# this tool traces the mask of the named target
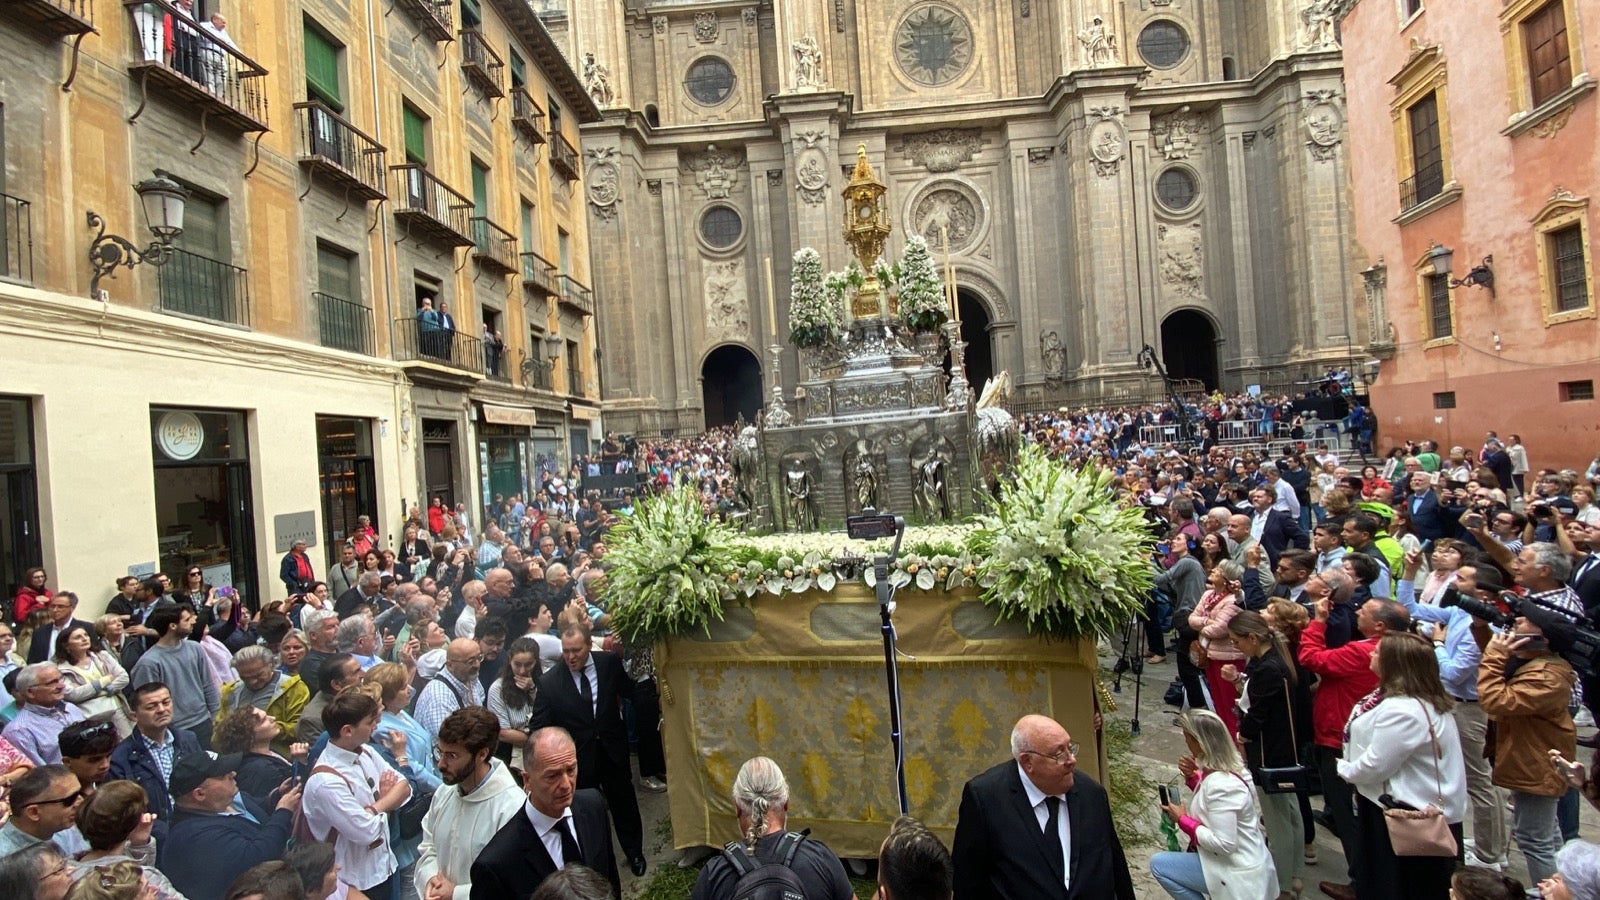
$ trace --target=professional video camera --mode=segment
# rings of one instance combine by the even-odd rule
[[[1519,596],[1509,591],[1502,591],[1493,603],[1488,603],[1450,587],[1441,596],[1440,607],[1457,606],[1495,627],[1510,628],[1518,617],[1525,617],[1535,622],[1550,640],[1551,647],[1581,675],[1590,677],[1600,674],[1600,631],[1593,620],[1579,613],[1534,598]]]

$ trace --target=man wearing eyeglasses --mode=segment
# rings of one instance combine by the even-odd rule
[[[1075,771],[1078,747],[1063,726],[1044,715],[1028,715],[1017,721],[1011,736],[1012,761],[1003,762],[969,781],[964,787],[953,846],[955,900],[1075,900],[1113,896],[1119,900],[1134,900],[1135,896],[1124,853],[1115,830],[1106,791],[1094,779]]]
[[[34,844],[50,840],[58,834],[75,826],[75,811],[82,800],[83,794],[80,783],[70,770],[60,765],[43,765],[31,770],[17,780],[11,788],[8,799],[12,810],[11,818],[0,831],[0,857]]]
[[[68,725],[84,720],[84,715],[76,706],[64,702],[65,686],[59,669],[54,663],[36,663],[23,668],[16,679],[16,695],[24,702],[16,717],[3,731],[5,739],[22,752],[36,765],[60,764],[61,758],[58,742],[60,734]]]
[[[444,787],[438,791],[422,824],[423,833],[414,875],[425,900],[467,900],[471,895],[471,866],[498,830],[516,814],[526,798],[506,765],[492,755],[499,738],[500,722],[491,712],[478,706],[452,712],[443,722],[432,753]]]
[[[478,642],[470,639],[460,638],[451,641],[447,648],[444,669],[424,686],[417,700],[415,717],[435,740],[446,717],[457,710],[472,706],[482,706],[485,702],[484,690],[477,677],[483,661],[483,653]]]

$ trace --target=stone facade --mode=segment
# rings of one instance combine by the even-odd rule
[[[700,430],[730,344],[758,360],[770,385],[766,347],[785,334],[790,259],[800,247],[815,246],[828,270],[845,268],[842,187],[860,143],[887,184],[895,219],[887,256],[896,258],[907,234],[923,233],[943,266],[942,233],[948,235],[972,364],[1011,372],[1024,406],[1044,407],[1150,389],[1134,357],[1145,343],[1161,349],[1173,371],[1227,387],[1281,383],[1347,360],[1365,343],[1361,281],[1352,265],[1340,56],[1308,22],[1299,0],[1231,5],[1213,0],[1022,0],[861,0],[695,3],[548,0],[535,6],[569,59],[602,56],[612,93],[602,121],[582,128],[585,149],[616,162],[614,202],[589,204],[596,291],[608,301],[597,319],[606,363],[604,396],[608,427],[647,434]],[[785,344],[781,378],[792,389],[799,361]],[[769,321],[764,272],[771,259],[777,322]],[[1193,363],[1214,351],[1216,367]]]

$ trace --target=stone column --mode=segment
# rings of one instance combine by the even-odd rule
[[[851,257],[842,240],[842,191],[845,181],[840,167],[854,159],[854,147],[843,147],[838,139],[843,119],[849,112],[850,97],[838,92],[779,96],[770,100],[781,123],[780,132],[785,148],[785,186],[794,192],[790,207],[790,231],[797,247],[813,246],[821,256],[824,269],[830,271],[844,268]],[[881,143],[876,157],[882,166]]]

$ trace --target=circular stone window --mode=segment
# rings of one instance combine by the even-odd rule
[[[900,23],[894,32],[893,55],[900,70],[915,83],[928,86],[940,86],[953,81],[965,71],[973,58],[974,41],[970,23],[958,12],[940,5],[929,4],[913,9]]]
[[[1158,177],[1156,184],[1157,199],[1163,207],[1174,212],[1182,212],[1192,207],[1196,201],[1197,189],[1193,176],[1185,169],[1174,167],[1162,172]]]
[[[699,223],[699,231],[702,241],[709,247],[715,250],[725,250],[735,245],[742,236],[742,219],[738,212],[728,206],[716,206],[707,210],[702,216]]]
[[[1169,69],[1175,67],[1185,59],[1190,49],[1189,37],[1182,27],[1172,21],[1160,20],[1148,24],[1140,34],[1137,44],[1139,55],[1149,65],[1158,69]]]
[[[721,103],[731,95],[734,84],[734,71],[724,59],[708,56],[695,61],[689,68],[684,84],[685,88],[692,99],[701,105],[714,106]]]

